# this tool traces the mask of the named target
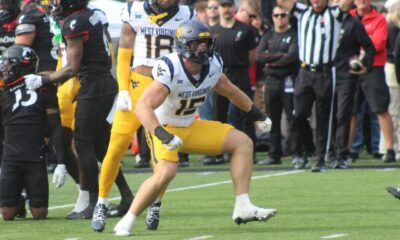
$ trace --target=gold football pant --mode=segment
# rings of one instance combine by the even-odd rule
[[[99,185],[99,197],[107,198],[119,171],[120,161],[127,150],[134,134],[141,125],[139,120],[134,113],[135,106],[143,92],[153,80],[151,77],[146,76],[133,72],[131,76],[131,84],[129,88],[129,92],[132,102],[132,110],[124,112],[122,111],[116,110],[112,126],[110,140],[106,155],[104,159],[101,167]]]
[[[59,104],[59,108],[60,112],[61,120],[62,127],[69,128],[73,130],[74,128],[74,116],[76,105],[76,100],[74,103],[74,99],[77,94],[80,88],[80,84],[78,79],[77,77],[73,77],[59,86],[58,87],[57,92],[57,96]]]

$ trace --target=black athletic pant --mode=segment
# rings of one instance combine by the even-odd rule
[[[354,102],[356,87],[356,80],[350,78],[340,82],[336,84],[335,94],[336,114],[336,123],[334,132],[335,134],[336,153],[336,157],[342,160],[346,160],[348,156],[349,151],[348,150],[349,136],[351,119]]]
[[[82,170],[86,181],[88,190],[90,194],[90,204],[94,206],[97,202],[98,188],[98,164],[97,166],[98,159],[103,159],[107,149],[110,133],[110,125],[106,120],[112,106],[114,99],[114,95],[109,95],[107,96],[100,97],[93,99],[78,99],[75,114],[75,130],[74,134],[76,150],[78,155],[78,159]]]
[[[304,131],[303,126],[305,121],[311,116],[311,112],[314,100],[316,104],[316,118],[317,122],[316,131],[317,136],[316,139],[316,147],[318,160],[322,162],[324,161],[325,150],[327,141],[328,128],[329,122],[329,116],[332,91],[332,80],[334,68],[325,67],[319,71],[315,71],[315,72],[304,69],[300,69],[297,82],[295,86],[294,98],[296,129],[298,133],[296,139],[296,144],[301,146],[307,134]]]
[[[248,73],[248,68],[225,68],[224,72],[234,85],[235,85],[240,89],[248,96],[252,99],[252,94],[249,76]],[[245,112],[241,111],[236,108],[237,116],[235,116],[235,120],[231,123],[233,126],[247,134],[253,141],[255,144],[255,130],[254,123],[251,119],[246,117],[247,114]],[[228,123],[228,109],[230,104],[228,99],[215,93],[214,111],[215,115],[215,119],[224,123]]]
[[[284,110],[287,117],[289,129],[288,142],[290,152],[294,152],[294,132],[293,123],[294,119],[293,114],[294,105],[293,100],[293,93],[285,93],[284,86],[284,79],[280,79],[269,75],[266,79],[266,85],[264,98],[266,110],[267,115],[268,115],[272,122],[272,127],[270,132],[269,151],[269,156],[274,159],[279,159],[283,156],[282,144],[281,121],[282,111]]]

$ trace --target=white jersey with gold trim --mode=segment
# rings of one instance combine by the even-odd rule
[[[208,93],[217,83],[222,73],[222,68],[223,64],[220,55],[214,55],[213,58],[208,65],[203,66],[203,68],[197,79],[190,74],[183,66],[183,62],[177,53],[171,53],[156,60],[152,72],[153,79],[160,82],[168,88],[170,93],[166,99],[155,111],[156,116],[161,124],[179,127],[186,127],[192,124],[194,120],[196,108],[202,105],[206,99]]]
[[[128,2],[122,13],[121,17],[122,21],[128,23],[136,33],[134,48],[132,68],[142,65],[152,67],[156,58],[170,53],[174,51],[174,38],[177,27],[182,23],[192,18],[196,15],[193,9],[185,5],[180,5],[174,10],[157,15],[153,14],[148,1],[140,2],[135,1],[133,2]]]

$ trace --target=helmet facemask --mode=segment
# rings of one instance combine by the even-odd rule
[[[184,43],[184,48],[182,52],[182,57],[187,58],[196,63],[205,65],[209,63],[212,59],[214,52],[214,38],[210,37],[204,37],[206,38],[201,38],[193,40],[188,41],[185,45]]]

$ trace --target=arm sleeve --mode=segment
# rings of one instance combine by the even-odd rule
[[[117,79],[118,83],[119,91],[126,90],[128,91],[131,74],[131,69],[130,69],[132,57],[133,57],[133,49],[131,48],[120,48],[118,49],[117,62]]]

